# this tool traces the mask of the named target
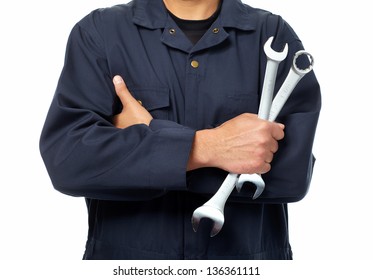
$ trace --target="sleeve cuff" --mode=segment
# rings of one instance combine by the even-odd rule
[[[153,139],[158,142],[151,145],[157,149],[152,152],[151,163],[148,165],[152,167],[152,170],[149,170],[153,178],[157,178],[157,182],[153,182],[158,185],[164,185],[166,190],[187,190],[187,179],[186,181],[187,166],[191,150],[195,135],[195,130],[170,121],[165,120],[153,119],[150,124],[149,127],[156,136]]]

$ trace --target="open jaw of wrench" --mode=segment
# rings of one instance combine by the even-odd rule
[[[274,89],[276,80],[278,67],[281,62],[287,57],[288,53],[288,44],[285,44],[284,48],[282,52],[277,52],[271,48],[272,43],[274,37],[270,37],[264,45],[264,50],[267,59],[262,91],[258,113],[258,117],[265,120],[268,120],[272,102]]]
[[[237,178],[237,174],[230,173],[226,178],[219,189],[212,198],[203,205],[195,210],[192,216],[192,226],[194,231],[196,232],[200,223],[201,219],[205,218],[209,218],[214,221],[210,236],[212,237],[219,233],[223,226],[225,218],[224,217],[224,208],[226,201],[234,188],[236,183]]]
[[[265,183],[259,174],[243,174],[241,175],[230,173],[226,178],[216,194],[208,201],[203,205],[195,210],[192,217],[192,222],[193,230],[197,231],[201,219],[208,218],[213,221],[213,226],[210,235],[212,237],[219,233],[223,226],[224,222],[224,211],[225,203],[236,185],[238,191],[240,191],[245,182],[250,182],[256,185],[257,189],[253,197],[253,200],[261,194],[265,187]],[[274,121],[278,115],[293,90],[304,75],[313,70],[314,58],[308,53],[304,51],[300,51],[295,54],[292,66],[287,77],[274,99],[272,103],[268,108],[270,108],[268,119],[270,121]],[[300,69],[297,65],[297,59],[302,55],[306,55],[308,58],[310,63],[308,68]]]

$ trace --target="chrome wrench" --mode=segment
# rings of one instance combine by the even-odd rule
[[[194,231],[197,231],[199,223],[202,218],[209,218],[213,220],[214,224],[210,236],[214,236],[219,233],[224,223],[224,214],[223,214],[225,203],[233,189],[235,184],[239,187],[239,191],[249,174],[242,174],[238,179],[238,175],[230,173],[227,177],[218,191],[211,199],[202,206],[196,209],[192,218],[192,223]],[[283,106],[285,104],[291,93],[301,79],[313,69],[314,61],[312,55],[305,51],[298,51],[295,55],[293,61],[292,66],[284,82],[273,101],[271,107],[268,119],[270,121],[274,121],[277,117]],[[300,69],[297,65],[296,61],[300,55],[307,55],[310,65],[305,69]],[[264,188],[264,181],[263,183],[263,190]],[[252,183],[251,177],[250,180]]]
[[[194,231],[196,232],[198,228],[201,218],[209,218],[214,222],[210,235],[212,237],[219,233],[223,226],[225,220],[224,215],[224,208],[226,201],[234,188],[237,180],[237,174],[229,173],[225,179],[221,186],[212,198],[200,207],[195,210],[192,217],[192,226]]]
[[[274,37],[270,37],[267,41],[264,46],[264,51],[267,57],[267,61],[264,80],[263,85],[262,94],[259,107],[258,116],[261,119],[268,120],[269,118],[272,103],[274,90],[277,74],[278,67],[281,62],[285,59],[288,53],[288,44],[285,44],[284,48],[282,52],[277,52],[271,48],[272,43]],[[263,193],[265,187],[265,183],[262,178],[260,174],[241,174],[237,181],[236,188],[239,193],[244,182],[251,182],[256,186],[256,190],[253,196],[253,200],[257,198]]]
[[[214,223],[210,235],[212,237],[219,233],[224,223],[224,207],[227,200],[236,185],[239,175],[237,174],[229,173],[221,186],[215,195],[203,205],[195,210],[192,216],[192,226],[194,231],[196,232],[198,228],[200,220],[203,218],[210,218]],[[267,119],[269,115],[277,73],[279,63],[286,58],[288,51],[288,46],[286,43],[284,50],[281,52],[274,51],[271,47],[273,41],[273,37],[270,37],[264,45],[264,50],[267,57],[267,62],[259,111],[258,116],[263,119]],[[257,176],[246,174],[243,179],[247,179],[250,175],[250,181],[256,185],[257,189],[254,195],[253,199],[257,198],[263,191],[265,185],[263,180],[260,175],[253,174]],[[243,181],[239,189],[241,189]]]
[[[306,51],[302,50],[297,52],[294,56],[292,65],[286,78],[284,82],[275,97],[270,108],[268,119],[269,121],[273,122],[277,117],[290,95],[300,80],[308,73],[313,70],[314,61],[313,56]],[[251,182],[255,184],[262,178],[259,174],[242,174],[238,179],[236,184],[236,188],[239,193],[242,187],[245,182]],[[300,69],[297,65],[297,60],[301,55],[306,55],[309,60],[309,66],[305,69]],[[253,199],[256,199],[255,194],[257,197],[262,193],[257,194],[259,188],[258,188],[254,195]],[[264,190],[265,184],[263,180],[263,186],[262,191]]]

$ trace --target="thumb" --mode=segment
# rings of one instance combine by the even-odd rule
[[[113,77],[113,82],[117,96],[119,97],[123,105],[127,104],[133,98],[126,85],[122,77],[118,75],[117,75]]]

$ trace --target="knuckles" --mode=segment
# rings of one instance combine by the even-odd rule
[[[257,161],[252,161],[241,166],[238,171],[240,171],[236,173],[241,174],[252,174],[256,173],[259,174],[263,174],[269,172],[271,168],[271,166],[270,164],[263,161],[255,160]]]

